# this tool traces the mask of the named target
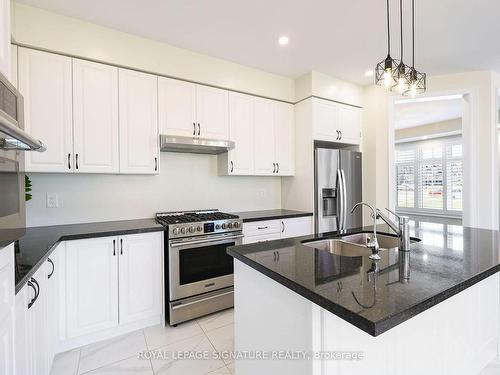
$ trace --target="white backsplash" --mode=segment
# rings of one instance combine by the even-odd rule
[[[159,176],[118,175],[77,174],[50,174],[28,173],[33,185],[33,199],[27,203],[27,226],[37,226],[144,218],[153,217],[156,212],[163,211],[217,208],[227,212],[249,210],[272,209],[281,207],[281,179],[277,177],[253,177],[217,176],[217,156],[189,154],[161,153],[161,168]],[[47,193],[52,197],[57,194],[58,208],[47,208]]]

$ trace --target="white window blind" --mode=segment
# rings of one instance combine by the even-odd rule
[[[407,143],[396,146],[396,165],[397,207],[399,211],[417,212],[461,216],[462,208],[463,171],[461,138],[455,137],[451,137],[438,140]]]

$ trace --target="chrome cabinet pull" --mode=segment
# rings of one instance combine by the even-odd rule
[[[158,160],[156,156],[154,159],[155,163],[155,167],[154,170],[157,171],[158,171]]]
[[[123,255],[123,239],[120,239],[120,255]]]
[[[113,240],[113,256],[116,256],[116,240]]]
[[[79,169],[78,158],[79,155],[77,154],[76,153],[75,166],[77,170]]]
[[[267,229],[268,229],[268,226],[263,226],[265,227],[258,227],[256,228],[260,230]]]
[[[276,163],[277,167],[277,169],[276,173],[279,173],[279,163]]]
[[[276,163],[273,162],[273,173],[276,173]]]
[[[52,268],[52,270],[48,276],[46,277],[49,279],[51,278],[54,273],[55,269],[55,266],[53,262],[50,258],[47,258],[47,261],[51,264]]]
[[[339,131],[340,135],[339,141],[340,140],[341,140],[343,136],[342,131]]]
[[[198,136],[200,136],[201,131],[201,127],[199,122],[198,124]]]
[[[284,233],[285,227],[284,221],[281,222],[282,226],[282,231],[280,232]]]
[[[35,295],[29,303],[28,305],[28,309],[32,307],[32,306],[38,298],[40,291],[40,287],[38,283],[35,278],[32,277],[28,283],[29,287],[30,286],[34,289],[35,293]]]
[[[71,170],[71,155],[72,154],[68,153],[68,169]]]
[[[230,161],[231,167],[231,168],[230,172],[233,173],[234,169],[234,165],[233,161]]]
[[[196,124],[197,123],[193,122],[193,136],[197,135],[196,134]]]

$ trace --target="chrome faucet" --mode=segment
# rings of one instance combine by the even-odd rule
[[[375,260],[379,260],[381,259],[380,255],[378,255],[379,250],[379,246],[377,238],[376,225],[377,215],[377,211],[374,207],[367,203],[363,202],[358,202],[360,203],[355,204],[351,210],[351,214],[353,213],[355,209],[359,206],[363,206],[364,205],[368,207],[372,210],[373,226],[373,237],[368,240],[367,247],[371,249],[373,253],[368,257],[371,259]]]
[[[399,251],[410,251],[410,238],[409,221],[409,217],[403,216],[398,215],[390,209],[386,208],[387,211],[395,216],[398,222],[393,221],[380,210],[376,208],[376,217],[381,219],[396,233],[399,238]]]

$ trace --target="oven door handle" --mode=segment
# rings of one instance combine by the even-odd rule
[[[238,239],[244,237],[243,233],[242,235],[233,236],[221,238],[206,239],[193,241],[181,242],[170,243],[170,247],[174,248],[179,247],[181,247],[199,244],[215,242],[227,242],[231,240]]]
[[[174,306],[172,306],[172,310],[176,310],[182,308],[187,307],[191,305],[206,301],[208,301],[212,299],[217,298],[234,293],[234,290],[214,295],[200,299],[193,301],[188,302],[179,304]]]

